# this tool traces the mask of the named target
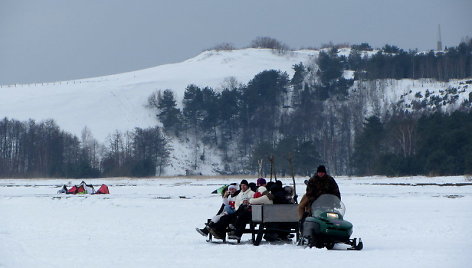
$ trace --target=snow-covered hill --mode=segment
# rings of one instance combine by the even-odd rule
[[[301,62],[307,63],[318,51],[295,51],[282,55],[267,49],[244,49],[230,51],[205,51],[195,57],[180,63],[164,65],[138,71],[95,78],[48,83],[0,86],[0,117],[6,117],[19,120],[33,119],[37,120],[52,119],[64,130],[80,136],[82,130],[86,125],[98,141],[103,142],[107,136],[116,130],[124,131],[133,129],[137,127],[147,127],[154,126],[157,122],[151,111],[145,108],[147,99],[155,90],[172,89],[177,99],[181,99],[186,88],[190,83],[199,86],[209,86],[218,90],[231,76],[241,83],[246,83],[259,72],[270,69],[285,71],[289,74],[293,74],[292,66]]]
[[[274,50],[249,48],[229,51],[205,51],[195,57],[179,63],[163,65],[143,70],[101,77],[68,81],[19,85],[0,85],[0,118],[6,117],[22,121],[30,119],[40,120],[53,119],[64,130],[80,137],[82,130],[86,127],[90,130],[95,139],[102,143],[106,142],[106,137],[117,130],[123,132],[138,127],[145,128],[159,124],[152,110],[145,107],[149,96],[157,90],[171,89],[180,105],[187,85],[194,84],[200,87],[208,86],[218,90],[235,81],[239,83],[246,84],[257,74],[265,70],[273,69],[287,72],[291,77],[294,73],[293,65],[301,62],[307,66],[312,66],[316,71],[315,60],[320,50],[303,50],[280,53]],[[432,110],[451,111],[456,109],[465,101],[471,101],[472,79],[465,79],[446,82],[440,82],[428,79],[418,80],[405,79],[401,80],[386,79],[371,81],[356,81],[349,91],[349,100],[344,104],[350,107],[358,107],[358,118],[374,115],[383,116],[394,107],[412,110]],[[219,154],[207,148],[197,148],[194,144],[171,140],[172,151],[170,165],[166,168],[165,175],[183,175],[194,161],[195,150],[205,151],[205,160],[194,172],[211,175],[222,169]],[[338,55],[348,56],[350,52],[349,47],[338,50]],[[353,71],[347,70],[343,75],[347,78],[353,78]],[[362,53],[366,56],[371,56],[375,51]],[[330,109],[336,112],[337,107]],[[330,101],[337,102],[337,98]]]

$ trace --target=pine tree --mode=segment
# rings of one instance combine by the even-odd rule
[[[355,139],[355,149],[353,158],[356,174],[363,175],[373,175],[377,170],[376,162],[379,157],[383,151],[382,146],[382,142],[384,135],[384,128],[382,123],[378,117],[373,116],[368,118],[367,118],[362,131]]]
[[[162,123],[167,133],[171,133],[177,136],[179,136],[180,131],[182,127],[181,117],[182,117],[180,110],[177,107],[173,92],[167,88],[160,96],[159,94],[157,106],[159,111],[158,118]]]
[[[302,91],[303,87],[303,83],[305,78],[307,74],[307,71],[303,63],[299,63],[299,64],[292,65],[295,72],[290,82],[292,86],[293,90],[292,102],[292,106],[295,106],[299,104],[301,100],[300,99],[300,92]]]
[[[317,61],[319,68],[318,74],[320,78],[322,86],[327,86],[331,85],[339,78],[340,78],[343,72],[343,66],[340,59],[337,56],[337,50],[333,48],[329,53],[324,52],[320,52],[319,56]]]

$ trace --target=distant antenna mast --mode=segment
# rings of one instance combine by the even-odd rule
[[[441,51],[443,50],[442,47],[441,35],[441,31],[440,24],[438,26],[438,38],[437,47],[437,51]]]

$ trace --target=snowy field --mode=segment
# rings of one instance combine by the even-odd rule
[[[353,237],[362,237],[365,248],[361,251],[348,251],[341,244],[332,250],[299,247],[293,244],[270,244],[264,241],[257,248],[250,243],[250,235],[244,234],[242,244],[207,243],[204,238],[195,231],[195,227],[202,227],[204,222],[216,212],[220,204],[220,197],[210,193],[224,183],[239,182],[242,178],[215,178],[203,179],[181,178],[132,179],[97,179],[85,181],[99,187],[102,183],[109,184],[111,195],[87,195],[75,196],[55,194],[62,184],[78,184],[81,180],[57,179],[32,180],[0,179],[0,267],[226,267],[234,265],[252,267],[470,267],[472,247],[472,179],[468,177],[422,177],[400,178],[370,177],[365,178],[337,177],[337,181],[347,210],[345,218],[354,224]],[[304,193],[303,178],[297,178],[297,190]],[[285,183],[290,183],[292,179],[281,179]]]

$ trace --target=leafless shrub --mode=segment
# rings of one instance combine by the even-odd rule
[[[300,50],[319,50],[319,47],[312,46],[309,46],[305,47],[300,47]]]
[[[269,37],[257,37],[256,39],[252,41],[250,47],[255,48],[266,48],[275,50],[278,52],[282,54],[288,51],[289,50],[288,46],[273,38]]]
[[[226,43],[221,43],[216,45],[212,48],[211,48],[207,50],[224,51],[231,51],[236,49],[233,44],[224,42]]]
[[[348,43],[341,43],[335,44],[331,41],[328,43],[326,43],[321,45],[321,49],[326,48],[334,48],[338,49],[343,48],[349,48],[350,46],[350,44]]]

